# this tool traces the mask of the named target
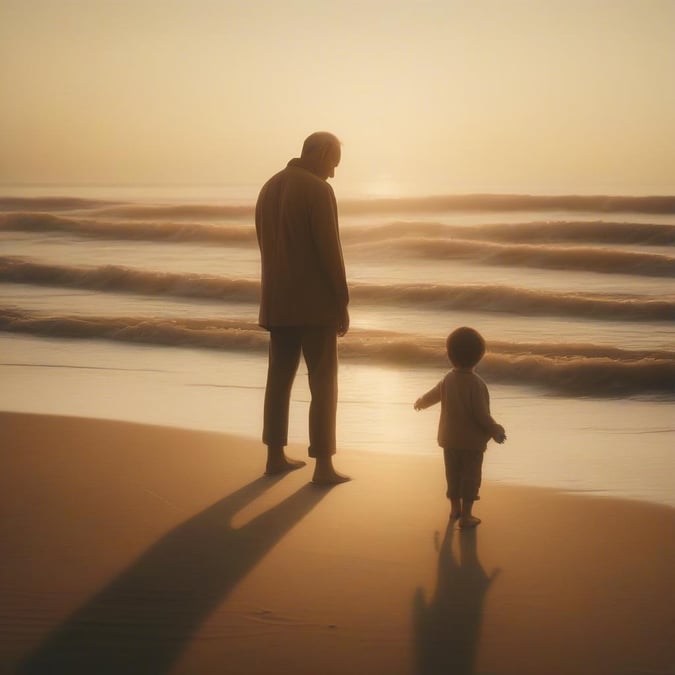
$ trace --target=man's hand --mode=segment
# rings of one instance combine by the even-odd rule
[[[349,314],[347,308],[345,308],[343,314],[338,323],[337,328],[337,332],[338,336],[343,337],[348,332],[350,324],[350,319]]]

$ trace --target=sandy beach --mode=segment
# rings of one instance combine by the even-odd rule
[[[177,674],[320,673],[632,674],[673,673],[673,511],[667,507],[494,484],[485,485],[475,511],[484,521],[473,533],[448,527],[441,457],[381,456],[355,452],[338,454],[338,466],[356,479],[332,490],[311,486],[309,468],[278,478],[260,477],[264,451],[259,443],[219,434],[89,419],[2,413],[1,535],[0,668],[1,673],[173,673]],[[303,447],[290,452],[303,457]]]

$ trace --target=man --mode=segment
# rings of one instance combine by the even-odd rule
[[[261,255],[261,299],[259,324],[270,332],[268,373],[264,409],[263,441],[268,448],[266,474],[277,474],[300,468],[306,463],[285,456],[291,390],[302,352],[307,366],[311,398],[309,417],[309,456],[316,460],[313,482],[321,484],[337,484],[350,479],[334,470],[332,457],[336,450],[335,424],[337,405],[337,335],[344,336],[349,328],[348,302],[349,298],[339,234],[336,199],[327,179],[332,176],[341,159],[340,141],[328,132],[315,132],[305,140],[300,158],[292,159],[285,169],[273,176],[261,189],[256,206],[256,232]]]

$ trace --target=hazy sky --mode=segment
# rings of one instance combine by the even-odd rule
[[[0,182],[207,183],[258,184],[298,152],[304,136],[321,128],[335,133],[343,140],[343,158],[335,183],[382,193],[398,188],[428,192],[498,191],[648,193],[675,193],[675,0],[268,0],[0,0]]]

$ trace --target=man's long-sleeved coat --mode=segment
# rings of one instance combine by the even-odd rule
[[[336,201],[331,185],[301,166],[298,160],[291,160],[285,169],[273,176],[261,189],[256,206],[256,230],[262,264],[259,324],[266,328],[289,326],[338,326],[346,313],[349,298],[339,233]]]

